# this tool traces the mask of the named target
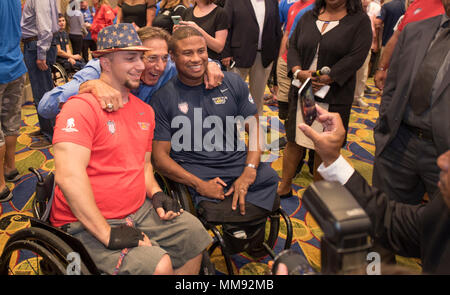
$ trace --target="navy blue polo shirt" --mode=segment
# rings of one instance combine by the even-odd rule
[[[382,20],[384,25],[382,36],[382,46],[385,46],[393,34],[393,30],[398,20],[405,12],[405,6],[403,0],[394,0],[385,4],[381,7],[380,16],[377,17]]]
[[[194,87],[185,85],[176,77],[172,78],[169,82],[154,94],[150,103],[155,112],[155,121],[154,140],[165,141],[171,141],[171,158],[188,171],[203,179],[210,179],[216,177],[237,177],[242,173],[247,155],[247,149],[238,127],[244,119],[251,118],[258,113],[256,107],[249,94],[248,86],[238,75],[225,71],[222,85],[210,90],[206,89],[204,84]]]
[[[58,31],[55,35],[56,40],[56,44],[61,46],[61,50],[66,51],[67,51],[67,47],[69,44],[69,39],[68,35],[66,31]]]

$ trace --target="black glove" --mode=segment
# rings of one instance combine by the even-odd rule
[[[180,206],[178,202],[171,197],[167,195],[163,192],[158,192],[153,195],[152,200],[153,207],[156,209],[162,207],[166,212],[171,211],[178,213],[180,210]]]
[[[144,236],[141,231],[133,227],[128,226],[125,224],[115,227],[111,227],[110,238],[107,248],[111,250],[120,250],[126,248],[132,248],[138,246],[140,240],[144,240]]]

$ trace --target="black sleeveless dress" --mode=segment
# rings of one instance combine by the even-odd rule
[[[137,26],[141,27],[145,27],[147,22],[146,16],[147,10],[147,4],[145,3],[146,4],[129,5],[125,3],[124,2],[121,6],[122,10],[122,22],[125,23],[132,23],[134,22]]]

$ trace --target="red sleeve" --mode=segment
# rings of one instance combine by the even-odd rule
[[[115,18],[115,14],[111,7],[110,7],[106,5],[101,5],[100,9],[99,10],[95,15],[91,28],[91,32],[96,34],[96,33],[100,32],[103,28],[107,26],[112,25]]]
[[[94,110],[85,100],[74,97],[68,100],[64,105],[61,111],[57,116],[54,130],[53,143],[54,144],[61,142],[69,142],[81,145],[91,150],[98,120]]]
[[[91,33],[98,33],[101,29],[102,28],[100,22],[100,21],[103,17],[104,11],[104,5],[102,5],[98,11],[96,11],[94,19],[90,29]]]
[[[105,18],[106,26],[112,25],[114,20],[116,16],[117,11],[116,13],[111,7],[105,5],[101,5],[105,7],[104,18]]]

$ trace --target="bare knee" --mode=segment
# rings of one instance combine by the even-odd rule
[[[159,262],[156,267],[154,273],[154,275],[173,275],[174,273],[170,257],[168,254],[165,254]]]

